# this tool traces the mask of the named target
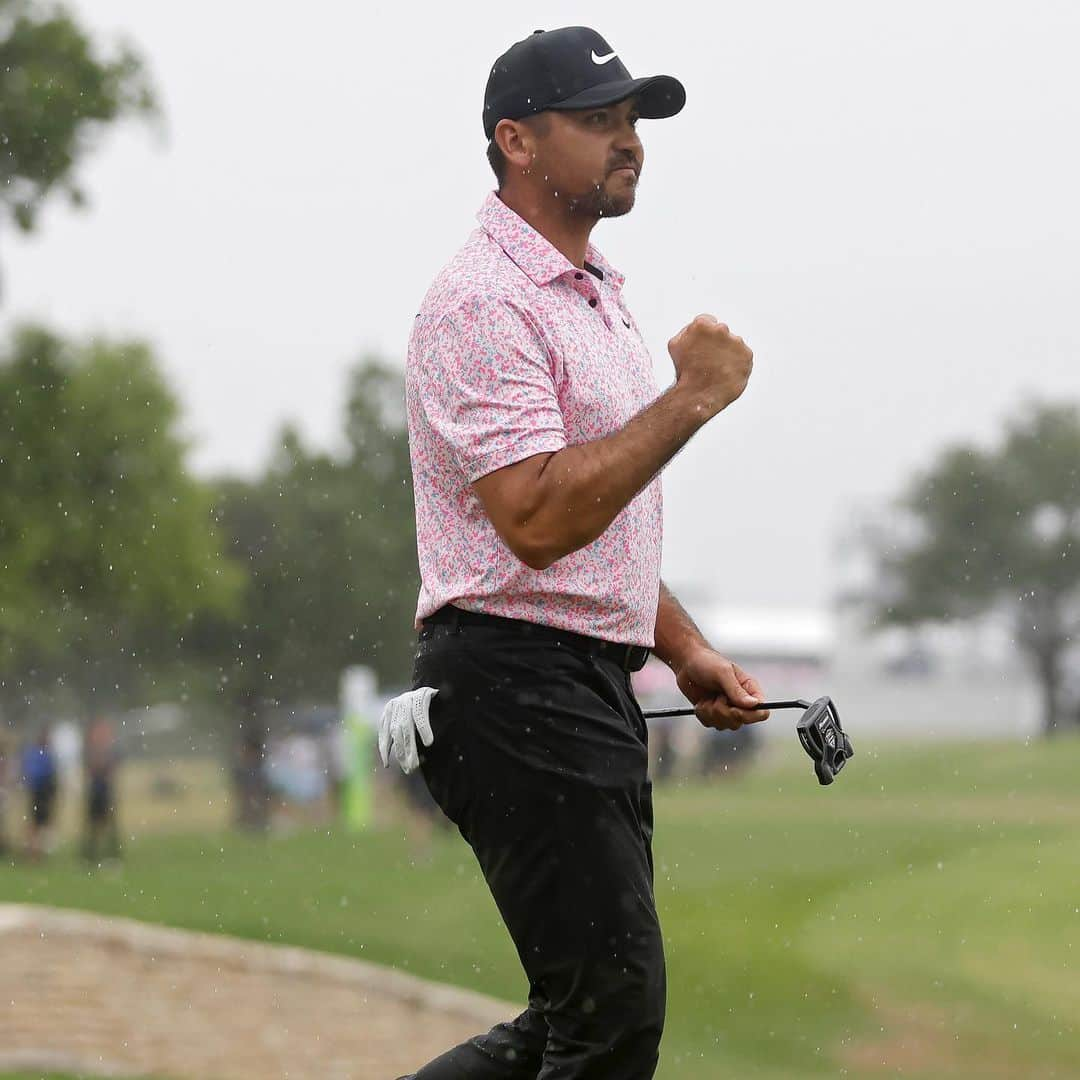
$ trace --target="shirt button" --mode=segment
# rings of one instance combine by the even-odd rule
[[[589,306],[595,308],[598,302],[595,297],[589,300]]]
[[[584,274],[580,272],[576,272],[578,273],[575,273],[575,279],[578,280],[582,280],[584,276]]]

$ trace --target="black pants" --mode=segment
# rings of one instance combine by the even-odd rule
[[[520,957],[530,987],[528,1008],[517,1017],[471,1039],[416,1071],[415,1080],[645,1080],[654,1076],[665,1013],[666,976],[662,942],[653,893],[651,785],[647,776],[647,729],[625,669],[613,660],[591,655],[553,639],[554,631],[524,635],[495,620],[481,625],[424,625],[418,645],[412,685],[438,687],[430,713],[435,742],[420,751],[421,770],[434,798],[472,848]]]

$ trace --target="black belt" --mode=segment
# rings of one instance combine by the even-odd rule
[[[492,627],[511,633],[539,638],[568,646],[591,655],[613,661],[625,671],[633,672],[643,668],[650,654],[650,649],[645,646],[616,643],[541,624],[496,615],[467,611],[448,604],[423,619],[423,625],[478,626]]]

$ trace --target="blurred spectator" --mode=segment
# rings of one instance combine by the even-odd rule
[[[707,729],[703,732],[703,743],[700,761],[702,776],[707,777],[717,777],[723,775],[732,775],[740,771],[750,763],[758,747],[759,735],[751,726],[744,726],[734,731]]]
[[[8,737],[0,732],[0,857],[8,854],[10,850],[10,843],[7,830],[7,808],[11,787],[14,780],[14,763],[12,755],[12,748]]]
[[[73,720],[65,719],[51,724],[49,742],[53,753],[57,771],[58,783],[61,787],[67,788],[76,781],[83,765],[83,757],[84,739],[82,727]]]
[[[648,720],[649,758],[649,775],[654,783],[660,784],[676,776],[682,763],[680,759],[679,744],[687,727],[686,718],[672,717],[658,717]],[[643,669],[632,674],[631,680],[635,695],[642,710],[660,709],[672,707],[685,707],[687,703],[679,690],[672,669],[652,656]]]
[[[326,794],[328,783],[327,775],[318,743],[314,737],[304,732],[295,732],[272,741],[267,758],[267,774],[270,787],[284,804],[309,805],[322,802]]]
[[[345,724],[339,720],[328,727],[323,737],[323,750],[330,802],[330,810],[333,820],[338,821],[344,815],[345,793],[349,782],[350,766],[350,742]]]
[[[48,726],[42,726],[34,741],[27,746],[23,752],[21,766],[21,778],[28,792],[29,804],[29,827],[27,841],[27,854],[32,859],[38,859],[46,850],[59,786],[57,763],[51,747]]]
[[[270,796],[266,772],[267,740],[268,735],[265,714],[267,703],[251,688],[242,693],[238,704],[242,712],[238,741],[233,749],[231,773],[233,785],[234,823],[237,828],[252,831],[264,831],[269,825]]]
[[[454,828],[453,823],[443,812],[431,795],[421,772],[419,768],[410,774],[400,774],[399,779],[403,786],[407,804],[408,836],[414,859],[427,862],[432,857],[435,832],[448,833]]]
[[[120,841],[116,807],[116,778],[119,762],[119,753],[114,727],[107,718],[99,718],[90,725],[83,746],[83,758],[86,786],[86,829],[84,841],[84,855],[92,863],[99,863],[102,857],[117,859],[120,855]]]
[[[266,765],[266,737],[258,728],[247,727],[241,732],[240,743],[232,773],[238,827],[260,831],[266,828],[270,820],[270,786],[267,782]]]
[[[654,718],[649,721],[650,776],[654,783],[660,784],[674,777],[678,758],[675,736],[679,718],[667,718]]]
[[[245,830],[262,831],[268,827],[270,795],[266,772],[266,732],[259,723],[250,721],[242,727],[232,769],[236,826]]]

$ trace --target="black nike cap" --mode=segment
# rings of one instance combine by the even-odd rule
[[[490,140],[499,121],[503,119],[519,119],[546,110],[576,110],[612,105],[636,94],[640,116],[650,119],[670,117],[678,113],[685,104],[685,88],[675,77],[663,75],[634,79],[615,52],[597,32],[587,27],[566,27],[549,31],[538,30],[513,46],[495,62],[486,86],[483,120],[485,136]]]

